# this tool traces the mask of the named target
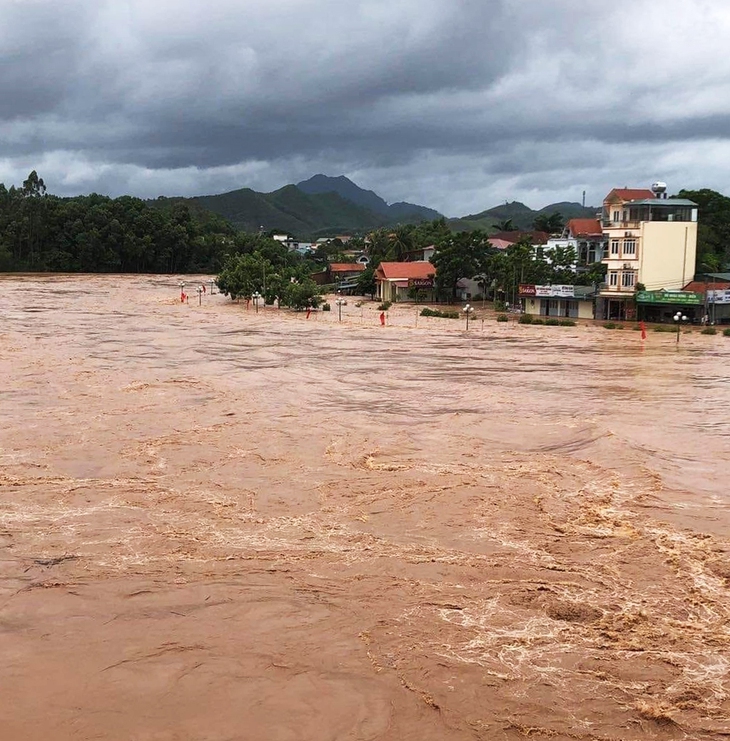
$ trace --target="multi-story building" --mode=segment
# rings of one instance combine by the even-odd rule
[[[550,260],[552,251],[556,249],[572,250],[576,258],[571,268],[579,271],[585,271],[595,264],[601,262],[604,256],[606,245],[606,237],[603,233],[601,222],[597,219],[576,218],[570,220],[559,237],[551,237],[542,249],[546,258]]]
[[[603,202],[602,229],[607,241],[607,249],[602,262],[607,266],[606,282],[599,294],[596,317],[609,319],[632,319],[636,317],[636,297],[637,285],[643,292],[680,291],[693,276],[695,270],[697,235],[698,205],[688,199],[666,198],[666,184],[656,182],[651,189],[613,189]]]

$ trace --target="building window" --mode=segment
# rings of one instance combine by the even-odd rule
[[[615,239],[611,240],[611,255],[614,256],[618,256],[619,254],[619,241],[618,239]]]
[[[610,271],[609,274],[609,286],[613,286],[614,287],[618,285],[618,272],[616,271]]]
[[[632,257],[636,255],[636,239],[625,239],[623,246],[623,252],[624,256],[632,256]]]
[[[633,288],[635,285],[635,273],[632,271],[626,271],[628,272],[623,272],[622,277],[622,288]]]
[[[614,211],[613,214],[613,221],[616,222],[620,221],[620,217],[621,213],[620,211]]]

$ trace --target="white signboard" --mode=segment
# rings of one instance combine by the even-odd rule
[[[575,295],[573,285],[535,285],[535,297],[548,297],[571,298]]]
[[[730,304],[730,288],[725,290],[710,290],[707,292],[708,298],[708,303],[719,304]]]

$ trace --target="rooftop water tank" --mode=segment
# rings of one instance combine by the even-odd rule
[[[654,194],[656,198],[666,198],[667,184],[664,182],[659,181],[652,184],[651,189]]]

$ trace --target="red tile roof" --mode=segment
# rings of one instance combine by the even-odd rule
[[[568,225],[570,232],[574,237],[583,236],[598,236],[602,235],[602,230],[600,222],[596,219],[575,218],[569,221]]]
[[[705,287],[709,290],[726,290],[730,289],[730,281],[708,282],[706,285],[704,281],[692,281],[681,290],[698,293],[704,295]]]
[[[413,261],[409,262],[381,262],[376,272],[376,277],[381,279],[400,280],[405,280],[415,278],[426,278],[433,277],[436,272],[436,268],[432,263],[424,261]]]
[[[492,247],[500,250],[504,250],[516,243],[509,241],[502,239],[497,239],[493,237],[489,237],[489,242]]]
[[[614,194],[620,199],[624,201],[651,199],[655,199],[656,197],[654,193],[649,189],[631,189],[626,188],[622,189],[613,189],[608,195],[605,200],[609,200]]]
[[[366,265],[359,263],[333,263],[329,265],[329,270],[334,273],[343,272],[361,272],[366,269]]]

